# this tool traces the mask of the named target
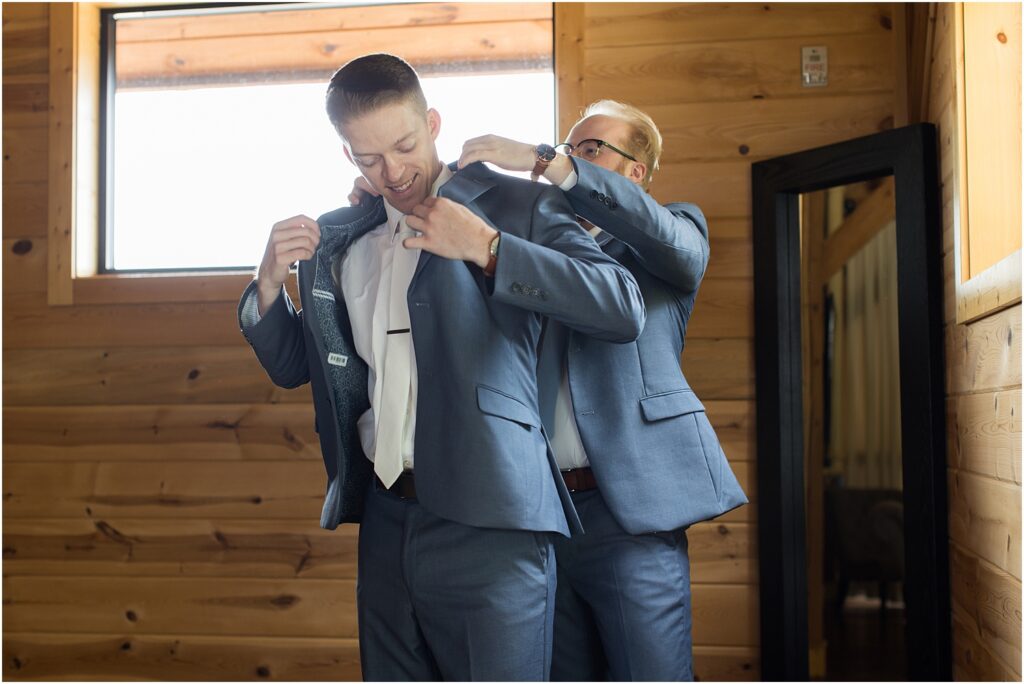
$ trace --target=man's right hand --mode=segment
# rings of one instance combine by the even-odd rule
[[[311,259],[320,241],[320,229],[316,221],[305,215],[299,215],[274,224],[267,245],[264,256],[257,273],[258,291],[258,306],[261,317],[273,305],[288,277],[291,265],[297,261]]]

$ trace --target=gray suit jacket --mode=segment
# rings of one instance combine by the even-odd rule
[[[555,188],[497,174],[476,163],[459,172],[441,188],[438,195],[459,202],[503,232],[496,275],[489,280],[476,265],[423,253],[407,293],[418,373],[418,391],[415,445],[417,495],[422,506],[441,517],[474,526],[568,533],[580,524],[551,454],[539,420],[536,373],[538,344],[544,318],[548,316],[592,338],[620,344],[637,338],[645,319],[643,300],[633,275],[606,255],[576,223],[566,197]],[[257,322],[255,284],[249,285],[239,305],[239,326],[274,383],[288,388],[311,382],[328,483],[321,523],[325,527],[359,520],[373,468],[361,448],[355,423],[368,406],[366,365],[356,354],[345,302],[329,274],[332,260],[341,258],[348,246],[386,219],[380,199],[360,206],[335,210],[319,218],[323,240],[312,260],[299,263],[298,281],[304,312],[297,312],[285,292]]]
[[[638,282],[646,304],[647,320],[640,338],[628,344],[614,344],[573,331],[548,331],[545,342],[560,340],[567,347],[569,384],[581,439],[604,500],[620,525],[631,534],[676,529],[723,513],[747,502],[700,403],[679,367],[686,329],[709,257],[708,232],[703,213],[693,204],[673,204],[663,207],[626,178],[583,160],[574,159],[579,183],[566,193],[576,213],[604,230],[596,240],[606,254],[628,268]],[[543,393],[550,393],[558,378],[543,377]]]

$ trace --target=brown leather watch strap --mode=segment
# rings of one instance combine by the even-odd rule
[[[548,167],[556,157],[556,152],[554,148],[549,145],[541,143],[536,149],[536,160],[535,165],[531,173],[531,180],[535,182],[542,176]]]
[[[542,176],[552,161],[546,161],[538,158],[532,171],[531,172],[531,179],[535,182]]]
[[[501,232],[498,232],[489,244],[489,259],[483,271],[486,277],[491,277],[495,276],[498,254],[498,247],[500,243]]]

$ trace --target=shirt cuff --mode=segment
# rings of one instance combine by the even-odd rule
[[[569,174],[563,182],[559,184],[559,188],[563,191],[568,191],[577,185],[578,181],[578,176],[574,167]]]
[[[254,287],[247,295],[240,311],[240,321],[243,329],[248,329],[256,326],[264,317],[260,315],[258,303],[258,289]],[[279,291],[278,298],[282,297]]]

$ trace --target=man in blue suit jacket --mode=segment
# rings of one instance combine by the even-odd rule
[[[693,204],[659,205],[645,192],[660,156],[661,137],[650,117],[635,108],[610,100],[593,104],[568,135],[568,152],[539,167],[550,182],[560,186],[605,253],[627,267],[636,278],[646,303],[647,321],[641,337],[631,344],[609,344],[551,321],[545,329],[540,370],[542,418],[586,533],[556,542],[558,581],[552,678],[556,680],[692,680],[691,609],[686,526],[721,514],[748,501],[733,475],[702,405],[679,368],[687,324],[709,257],[708,232],[703,213]],[[466,142],[460,164],[488,161],[509,170],[527,170],[539,163],[533,146],[491,135]]]
[[[454,172],[439,162],[434,144],[441,123],[437,111],[428,109],[414,70],[392,55],[370,55],[351,61],[335,74],[328,89],[327,110],[349,157],[381,197],[313,219],[301,215],[275,224],[257,278],[244,293],[238,309],[241,329],[274,383],[288,388],[311,382],[328,484],[321,524],[329,529],[344,521],[361,521],[357,594],[363,675],[368,679],[546,680],[550,669],[555,572],[552,539],[580,526],[541,427],[536,376],[537,350],[544,320],[550,318],[595,339],[624,343],[638,337],[644,322],[643,302],[633,275],[606,255],[575,222],[571,207],[559,190],[490,172],[481,164]],[[297,312],[282,285],[296,260],[303,311]]]

